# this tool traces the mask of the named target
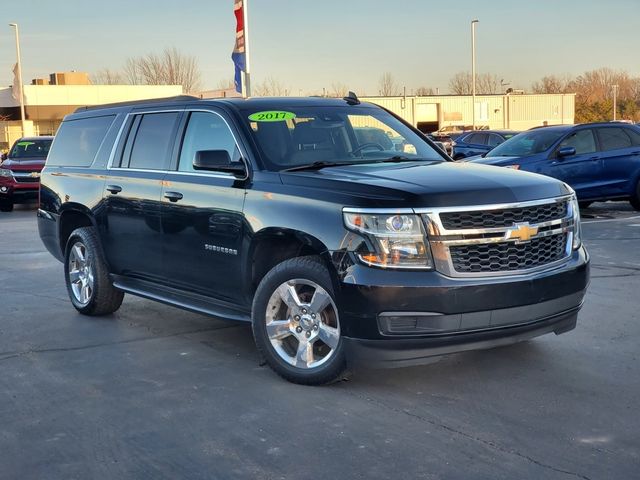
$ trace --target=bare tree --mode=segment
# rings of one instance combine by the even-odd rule
[[[183,90],[187,93],[196,93],[200,88],[201,75],[196,57],[182,54],[174,47],[165,49],[161,57],[165,72],[165,83],[171,85],[183,85]]]
[[[133,85],[140,85],[144,83],[144,80],[142,76],[137,62],[135,58],[128,58],[125,62],[123,73],[124,77],[128,84]]]
[[[500,82],[497,75],[489,73],[485,73],[477,76],[477,83],[476,87],[479,94],[496,94],[500,93]]]
[[[497,75],[489,73],[476,75],[476,94],[496,94],[500,92],[500,83]],[[468,95],[472,94],[472,75],[468,72],[459,72],[452,77],[449,82],[449,87],[452,93],[458,95]]]
[[[415,94],[418,96],[430,96],[434,95],[434,89],[430,87],[426,87],[422,86],[422,87],[417,88]]]
[[[451,92],[456,95],[467,95],[472,93],[471,74],[468,72],[458,72],[450,79],[449,84],[449,88]]]
[[[268,77],[261,83],[254,85],[252,93],[256,96],[287,96],[288,94],[287,89],[281,81],[273,77]]]
[[[394,78],[390,72],[384,72],[379,81],[379,91],[381,96],[392,96],[398,94],[398,88]]]
[[[115,71],[106,68],[99,71],[90,77],[93,84],[104,85],[115,85],[124,84],[122,76],[119,72]]]
[[[219,90],[228,90],[235,89],[235,82],[233,78],[229,79],[225,79],[221,80],[217,83],[216,89]]]
[[[533,83],[531,88],[533,93],[540,94],[553,94],[566,93],[569,85],[572,80],[567,77],[561,77],[554,75],[550,75],[544,77],[538,81]]]
[[[343,98],[348,94],[349,90],[348,86],[344,83],[336,82],[337,83],[332,83],[331,88],[330,94],[328,94],[332,97],[339,98]]]
[[[166,85],[181,85],[186,93],[194,93],[199,90],[201,74],[195,57],[183,54],[175,48],[167,48],[161,54],[151,53],[138,57],[129,58],[125,63],[124,74],[129,84]]]

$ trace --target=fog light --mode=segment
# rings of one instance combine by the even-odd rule
[[[3,186],[4,187],[0,187],[0,191],[4,193],[7,191],[7,187]]]

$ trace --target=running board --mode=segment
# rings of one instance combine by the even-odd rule
[[[146,281],[112,274],[110,275],[113,285],[117,288],[125,292],[141,297],[157,301],[172,306],[191,311],[222,318],[232,320],[251,322],[250,312],[225,302],[215,300],[199,294],[184,291],[169,287],[159,285]]]

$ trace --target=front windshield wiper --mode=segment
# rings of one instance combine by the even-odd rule
[[[326,167],[358,165],[363,164],[372,164],[392,162],[396,163],[403,162],[424,161],[428,159],[416,158],[412,158],[398,155],[384,159],[361,159],[357,161],[341,162],[318,161],[310,164],[302,165],[288,168],[281,171],[287,172],[309,170],[318,170]]]
[[[353,165],[357,163],[363,163],[361,162],[338,162],[322,161],[318,161],[310,164],[296,166],[282,170],[282,171],[287,172],[307,170],[318,170],[327,167],[342,166]]]
[[[397,162],[416,161],[423,161],[427,159],[417,158],[412,158],[404,156],[397,155],[395,156],[384,159],[383,159],[377,161],[381,163],[390,162]]]

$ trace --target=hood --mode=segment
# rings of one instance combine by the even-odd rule
[[[349,198],[339,199],[335,197],[335,201],[351,202],[349,206],[368,207],[436,207],[519,202],[553,197],[569,194],[570,190],[563,182],[541,175],[472,163],[440,162],[412,162],[408,163],[388,163],[329,167],[314,171],[281,172],[281,179],[285,185],[318,189],[329,191],[335,196],[342,195]],[[301,195],[309,196],[313,193],[297,192]]]
[[[46,158],[33,158],[15,159],[9,158],[0,164],[2,168],[7,168],[12,170],[16,170],[41,171],[45,164]]]
[[[503,156],[489,157],[476,156],[465,159],[470,162],[480,164],[502,166],[508,165],[517,164],[521,162],[522,157],[514,156]]]

